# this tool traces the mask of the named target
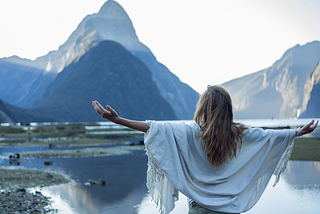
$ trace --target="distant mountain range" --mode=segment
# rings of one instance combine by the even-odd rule
[[[114,107],[121,116],[141,120],[147,119],[168,120],[174,119],[187,120],[192,119],[199,96],[197,92],[181,81],[162,64],[158,62],[150,50],[139,41],[129,17],[120,5],[112,0],[108,0],[96,14],[86,16],[81,22],[65,43],[61,45],[57,51],[53,51],[34,60],[22,59],[15,56],[0,59],[0,122],[8,121],[24,122],[57,121],[80,122],[104,120],[93,111],[91,104],[91,100],[98,100],[104,105],[108,104]],[[270,67],[249,75],[222,84],[232,96],[234,109],[234,118],[278,118],[319,117],[320,83],[320,41],[315,41],[302,46],[298,45],[286,51],[284,55]]]
[[[69,78],[70,68],[79,69],[77,65],[81,60],[91,49],[99,46],[102,41],[112,41],[118,43],[133,55],[138,61],[143,63],[151,74],[151,79],[146,76],[141,75],[140,72],[146,74],[147,72],[141,71],[131,68],[130,72],[134,72],[135,77],[132,76],[131,83],[137,86],[142,82],[146,85],[146,80],[155,85],[149,89],[145,88],[145,92],[150,92],[160,93],[160,97],[156,94],[150,94],[149,98],[153,96],[159,100],[150,99],[143,108],[145,115],[153,116],[153,118],[160,118],[158,114],[168,114],[161,117],[164,119],[192,119],[196,105],[199,96],[197,92],[181,81],[163,65],[159,63],[148,48],[139,41],[136,35],[131,21],[126,13],[120,5],[114,1],[109,0],[101,7],[100,11],[96,14],[86,16],[64,44],[60,46],[58,50],[50,52],[46,55],[38,58],[34,61],[20,58],[16,56],[0,59],[0,96],[3,101],[20,107],[32,109],[37,108],[37,113],[44,112],[39,110],[45,107],[49,109],[56,108],[48,98],[48,93],[53,96],[59,96],[52,90],[59,89],[57,82],[62,82],[67,83],[61,78]],[[154,103],[158,103],[163,101],[162,107],[169,103],[169,108],[156,112],[153,108]],[[57,120],[66,120],[66,117],[57,113],[63,111],[64,106],[60,106],[60,110],[56,112]],[[128,82],[123,81],[124,77],[114,80],[124,87],[120,88],[123,91]],[[129,115],[130,109],[125,107],[126,103],[123,99],[121,108],[124,110],[124,115]],[[99,97],[111,97],[106,91],[98,90],[102,93]],[[135,108],[142,106],[141,102],[135,104]],[[146,119],[141,114],[137,119]],[[109,91],[115,91],[115,88],[109,88]],[[88,115],[88,112],[82,112],[82,115]],[[87,80],[95,77],[87,76]],[[128,63],[124,60],[121,60],[123,64]],[[145,79],[140,81],[137,77]],[[174,113],[168,113],[173,109]],[[74,96],[79,96],[79,94],[74,94]],[[102,51],[101,54],[107,54]],[[74,71],[76,75],[78,71]],[[115,106],[119,106],[117,102]]]
[[[232,96],[234,107],[234,117],[239,119],[248,118],[295,118],[300,116],[315,117],[319,116],[319,105],[315,105],[320,101],[319,86],[319,73],[315,66],[319,63],[320,55],[320,41],[315,41],[302,46],[298,45],[286,51],[284,55],[270,67],[252,74],[226,82],[222,86],[226,88]],[[304,114],[306,107],[308,110]],[[314,78],[318,77],[317,82]]]

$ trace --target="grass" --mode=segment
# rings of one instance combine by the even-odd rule
[[[107,135],[99,134],[99,132],[108,131],[127,131],[131,129],[125,128],[115,128],[109,127],[93,129],[89,131],[85,129],[86,125],[90,127],[90,124],[85,124],[75,123],[73,124],[57,124],[43,125],[39,125],[35,127],[25,126],[0,126],[0,143],[13,143],[16,141],[24,142],[27,140],[35,139],[56,138],[61,138],[65,137],[72,138],[78,138],[103,139],[128,138],[143,137],[143,133],[139,134],[135,133],[136,132],[123,134],[117,133]],[[98,134],[94,134],[91,132],[98,132]]]
[[[22,159],[37,158],[47,159],[48,158],[69,158],[74,157],[72,158],[91,157],[97,157],[113,155],[119,155],[130,154],[132,151],[137,150],[143,150],[145,146],[117,146],[119,147],[101,148],[88,148],[73,150],[52,150],[46,151],[26,152],[20,153]]]
[[[70,148],[77,147],[96,146],[117,145],[121,145],[127,143],[124,141],[109,139],[89,138],[81,138],[77,139],[75,138],[73,139],[55,139],[50,141],[46,141],[36,140],[32,142],[25,143],[24,141],[20,141],[18,140],[14,141],[12,140],[4,142],[0,142],[0,148],[17,147],[41,146],[43,146],[51,148]]]
[[[292,154],[290,160],[309,161],[320,161],[320,138],[299,138],[295,139],[295,142]]]
[[[16,169],[0,168],[0,189],[2,190],[6,189],[25,188],[33,188],[41,185],[42,186],[59,185],[57,184],[67,183],[71,182],[71,181],[63,176],[63,175],[51,172],[36,170],[20,169]]]

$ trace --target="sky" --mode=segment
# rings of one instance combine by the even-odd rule
[[[140,42],[146,45],[153,53],[157,59],[184,82],[200,93],[204,91],[207,85],[221,84],[228,81],[260,70],[269,67],[284,54],[284,52],[298,44],[302,45],[320,39],[320,0],[314,0],[175,0],[117,0],[130,17]],[[97,13],[106,0],[0,0],[0,58],[16,55],[22,58],[35,59],[59,48],[68,38],[85,16],[89,14]]]

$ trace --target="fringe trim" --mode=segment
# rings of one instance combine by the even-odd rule
[[[150,195],[152,199],[156,204],[161,214],[165,214],[169,213],[174,209],[176,200],[179,200],[179,192],[167,178],[159,167],[146,147],[146,153],[148,157],[147,183],[147,187]],[[151,128],[153,120],[146,120],[146,124]],[[149,128],[144,137],[146,139],[149,133],[150,129]]]
[[[148,161],[147,180],[147,187],[149,191],[149,193],[153,201],[156,203],[157,207],[159,207],[159,212],[162,214],[163,214],[167,213],[167,209],[166,204],[162,197],[162,194],[159,189],[158,189],[156,184],[159,184],[165,177],[163,173],[154,160],[151,156],[151,155],[146,148],[146,152],[148,156]]]
[[[170,212],[174,209],[176,200],[179,200],[179,192],[166,177],[153,158],[147,148],[145,150],[148,157],[147,181],[146,187],[147,185],[148,191],[152,199],[156,204],[161,214],[166,214]],[[150,126],[151,125],[148,120],[147,124]],[[145,135],[145,139],[148,133],[149,129]]]
[[[273,185],[273,187],[275,187],[277,183],[278,183],[280,179],[280,175],[283,173],[286,168],[287,164],[292,153],[293,148],[294,144],[294,140],[293,139],[291,143],[289,144],[281,157],[279,162],[273,174],[276,176],[276,179]]]
[[[148,157],[147,181],[146,187],[147,185],[148,191],[152,199],[156,204],[159,208],[159,212],[162,214],[166,214],[167,213],[167,209],[166,204],[163,200],[162,196],[162,192],[157,188],[157,184],[161,183],[165,177],[163,173],[154,160],[149,152],[146,147],[145,151]],[[150,127],[151,127],[152,120],[146,120],[146,124]],[[148,134],[150,129],[145,133],[144,138],[146,138]]]

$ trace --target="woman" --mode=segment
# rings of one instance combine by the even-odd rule
[[[147,122],[134,121],[122,118],[109,106],[105,110],[96,100],[92,103],[98,114],[114,123],[126,126],[133,129],[145,132],[145,142],[148,159],[147,186],[152,198],[159,206],[160,213],[168,213],[174,209],[174,203],[178,198],[179,191],[188,197],[189,209],[189,214],[202,213],[239,213],[247,211],[259,200],[273,173],[277,176],[276,183],[281,173],[284,169],[291,154],[294,138],[312,132],[319,122],[312,121],[301,129],[293,130],[265,130],[257,128],[249,128],[243,125],[233,122],[232,104],[230,96],[226,90],[219,86],[208,86],[207,90],[200,97],[195,114],[195,123],[188,124],[182,123],[145,121]]]

